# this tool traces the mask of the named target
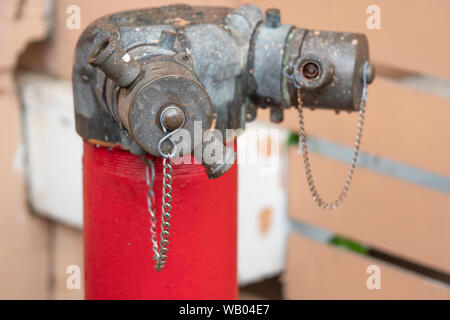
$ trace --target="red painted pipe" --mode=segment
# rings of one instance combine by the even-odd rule
[[[115,149],[111,150],[85,142],[83,159],[84,213],[85,297],[91,299],[237,299],[237,265],[236,261],[237,233],[237,169],[236,165],[222,177],[212,181],[207,178],[204,168],[198,164],[175,165],[173,179],[173,205],[167,264],[162,272],[155,272],[150,235],[150,221],[146,206],[146,194],[145,167],[141,158],[128,152]],[[156,164],[156,177],[155,188],[158,223],[161,211],[162,167],[160,159]]]

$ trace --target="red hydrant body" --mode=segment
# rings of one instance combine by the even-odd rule
[[[145,175],[145,166],[141,158],[128,152],[116,149],[111,150],[85,142],[83,162],[84,188],[84,244],[85,266],[85,299],[237,299],[237,265],[236,261],[237,239],[237,165],[220,178],[213,181],[209,180],[201,164],[174,165],[173,180],[173,206],[169,244],[168,261],[162,272],[155,271],[154,267],[150,228],[150,223],[146,200],[147,189]],[[160,221],[162,190],[162,170],[161,159],[157,160],[156,167],[156,180],[155,185],[156,205],[159,227]]]

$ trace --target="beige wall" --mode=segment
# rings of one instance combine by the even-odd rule
[[[368,299],[372,300],[383,299],[450,299],[450,291],[447,286],[435,281],[421,277],[416,274],[376,260],[310,240],[300,235],[292,235],[289,240],[289,247],[286,273],[284,277],[285,289],[285,294],[288,299]],[[375,265],[379,267],[381,278],[381,290],[368,290],[366,284],[368,278],[367,269]]]
[[[0,299],[48,299],[49,277],[49,249],[48,224],[44,221],[31,215],[27,208],[25,193],[24,173],[22,162],[23,152],[21,139],[20,112],[20,102],[17,95],[13,74],[18,55],[27,45],[29,41],[40,39],[46,35],[46,24],[40,16],[44,10],[41,2],[37,1],[20,8],[17,1],[2,1],[0,24],[0,41],[2,49],[0,53],[0,108],[2,112],[0,119],[0,131],[2,150],[0,160],[0,268]]]

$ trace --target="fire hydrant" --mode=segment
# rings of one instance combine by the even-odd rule
[[[364,96],[364,84],[373,81],[374,69],[369,62],[367,38],[360,34],[305,30],[281,23],[279,9],[269,9],[263,14],[256,6],[246,5],[235,9],[177,5],[165,7],[118,13],[97,20],[86,29],[78,42],[73,73],[73,83],[77,132],[83,139],[85,288],[87,299],[233,299],[237,297],[236,249],[237,245],[237,172],[234,138],[228,129],[243,129],[246,123],[256,118],[257,108],[270,108],[271,120],[276,123],[283,121],[283,111],[301,101],[304,107],[352,111],[358,111]],[[173,165],[177,158],[183,164]]]

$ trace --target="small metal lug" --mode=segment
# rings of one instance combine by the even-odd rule
[[[172,51],[176,51],[175,50],[176,32],[171,31],[167,30],[162,30],[161,33],[159,40],[158,47],[168,50]]]
[[[284,113],[282,108],[280,107],[275,107],[270,109],[270,114],[271,122],[275,123],[279,123],[283,122],[284,118]]]
[[[199,150],[194,152],[194,156],[197,154],[202,154],[202,164],[206,171],[207,176],[211,180],[218,178],[227,172],[234,164],[237,158],[236,152],[232,148],[225,146],[221,140],[215,137],[214,131],[208,131],[203,137],[203,143],[197,148],[201,148]],[[215,155],[211,155],[203,152],[207,148],[208,148],[220,153],[224,156],[222,157],[218,157],[219,161],[216,161]]]
[[[281,24],[281,19],[280,10],[275,8],[269,8],[271,9],[267,9],[265,13],[265,25],[270,28],[276,28],[280,26]]]

